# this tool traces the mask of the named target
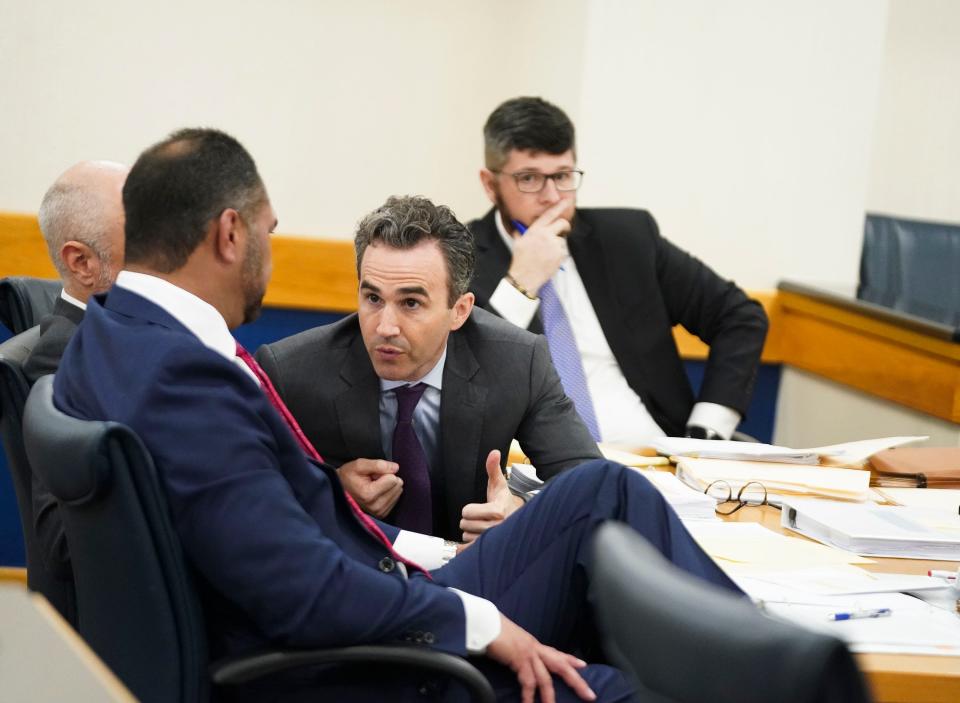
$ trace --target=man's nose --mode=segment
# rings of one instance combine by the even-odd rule
[[[552,205],[559,201],[562,196],[558,189],[555,181],[551,178],[546,178],[544,184],[544,185],[539,194],[541,202]]]
[[[381,311],[378,322],[377,331],[378,335],[382,337],[392,337],[399,334],[399,328],[397,324],[396,315],[391,306],[385,305]]]

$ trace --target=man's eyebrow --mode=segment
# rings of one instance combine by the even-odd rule
[[[398,292],[402,294],[413,295],[420,295],[424,297],[429,298],[428,290],[421,286],[411,286],[409,287],[403,287],[398,289]]]
[[[375,285],[364,280],[360,281],[360,288],[363,289],[370,290],[371,292],[378,293],[380,292],[380,288]]]

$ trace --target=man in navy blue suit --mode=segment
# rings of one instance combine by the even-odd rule
[[[131,170],[123,192],[126,215],[126,266],[107,295],[93,301],[55,376],[55,404],[72,416],[123,422],[141,437],[156,463],[178,535],[200,584],[214,657],[236,655],[267,646],[306,647],[406,642],[463,656],[474,654],[502,700],[630,700],[632,692],[619,671],[603,664],[586,595],[590,537],[602,520],[621,520],[633,526],[679,567],[727,588],[736,588],[690,538],[672,511],[641,476],[610,462],[594,461],[556,478],[541,494],[443,566],[428,573],[407,562],[390,547],[399,530],[364,516],[344,493],[334,469],[312,459],[294,423],[272,404],[264,375],[243,362],[229,330],[256,317],[271,271],[269,237],[277,220],[253,160],[236,140],[215,130],[189,128],[145,150]],[[418,696],[414,674],[342,671],[333,679],[314,673],[279,676],[258,688],[241,689],[237,696],[251,700],[299,700],[321,692],[329,700],[401,700]],[[454,693],[439,688],[435,695],[447,701]]]

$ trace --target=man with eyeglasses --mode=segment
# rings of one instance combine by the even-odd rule
[[[655,437],[664,435],[730,439],[750,403],[768,324],[762,307],[694,257],[662,238],[651,214],[639,209],[577,209],[575,196],[585,174],[577,166],[574,125],[561,109],[539,98],[521,97],[506,101],[491,114],[485,125],[485,167],[480,170],[481,183],[494,206],[484,217],[468,224],[477,241],[477,265],[471,288],[479,304],[523,328],[545,335],[565,390],[596,440],[630,446],[643,446]],[[695,398],[671,333],[677,323],[711,346],[700,394]]]

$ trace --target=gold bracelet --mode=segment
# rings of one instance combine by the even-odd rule
[[[509,272],[505,274],[505,278],[509,284],[530,300],[538,300],[538,296],[534,295],[516,281],[516,280]]]

